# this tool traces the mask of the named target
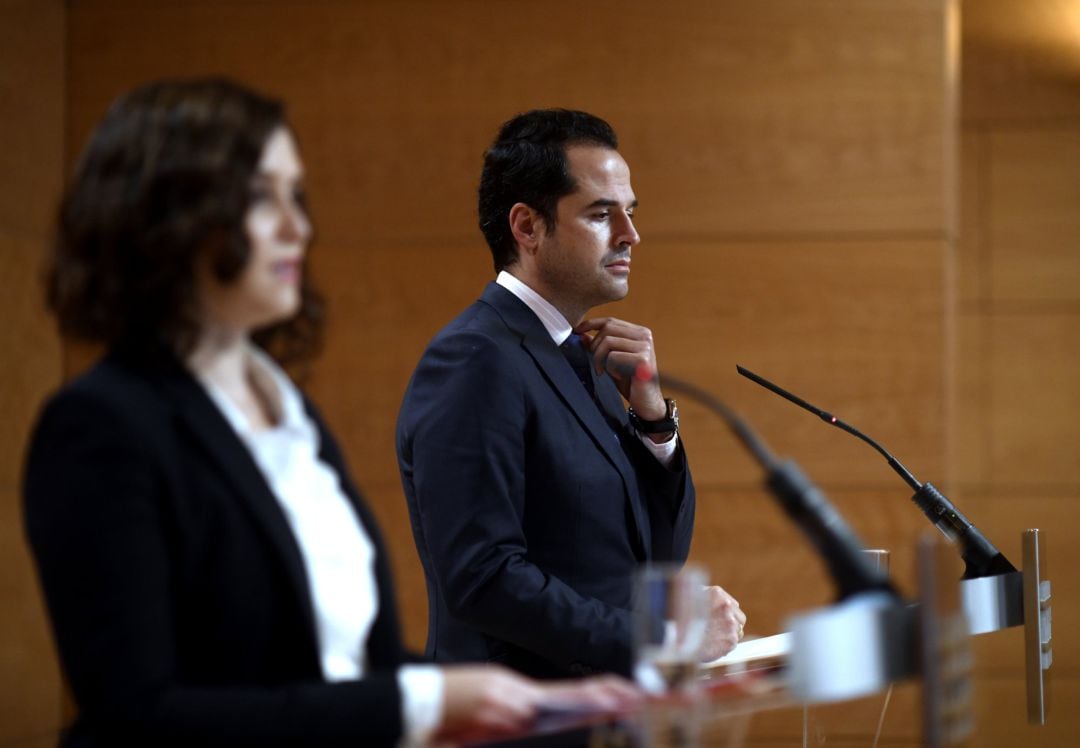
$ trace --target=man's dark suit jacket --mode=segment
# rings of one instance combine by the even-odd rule
[[[150,364],[133,364],[113,355],[60,392],[43,410],[33,438],[25,478],[26,523],[64,669],[80,709],[66,745],[302,746],[393,745],[401,732],[400,701],[395,672],[403,657],[386,554],[374,522],[347,474],[340,452],[318,416],[308,407],[319,428],[322,458],[334,468],[375,546],[380,610],[367,645],[369,675],[360,681],[330,684],[322,680],[310,593],[301,555],[284,514],[250,454],[198,383],[170,356]]]
[[[631,624],[633,573],[644,561],[685,560],[689,550],[695,506],[693,486],[681,445],[670,471],[660,464],[629,427],[623,402],[609,375],[594,378],[603,414],[535,314],[511,292],[492,282],[481,297],[435,337],[420,361],[407,390],[398,420],[397,452],[415,540],[426,577],[429,605],[428,655],[440,661],[494,660],[540,678],[608,671],[629,673],[632,641]]]

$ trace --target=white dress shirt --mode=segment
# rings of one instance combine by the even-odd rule
[[[299,547],[307,574],[316,624],[321,666],[324,679],[330,682],[361,679],[367,670],[366,643],[379,610],[378,586],[374,570],[375,548],[342,488],[337,472],[318,457],[320,444],[317,428],[304,409],[302,397],[289,378],[269,356],[252,344],[249,359],[254,383],[278,414],[275,426],[254,430],[246,416],[218,386],[196,372],[199,381],[251,453],[283,511]],[[402,695],[405,743],[422,743],[442,719],[443,676],[436,666],[412,665],[400,667],[397,676]]]
[[[539,319],[557,346],[561,346],[573,332],[573,328],[560,311],[539,294],[515,276],[503,269],[497,276],[496,283],[503,287],[527,305]],[[678,434],[674,434],[669,440],[658,444],[645,435],[635,431],[642,442],[661,464],[668,468],[672,464],[677,446]]]

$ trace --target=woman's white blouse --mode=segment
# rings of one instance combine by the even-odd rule
[[[378,613],[378,591],[374,568],[374,547],[341,487],[337,473],[318,458],[319,441],[317,429],[304,410],[299,392],[280,368],[259,350],[251,349],[263,390],[271,383],[277,393],[268,393],[280,408],[277,425],[254,431],[244,413],[214,384],[201,378],[206,390],[248,448],[282,508],[301,551],[312,598],[323,676],[328,681],[356,680],[366,673],[365,644]]]

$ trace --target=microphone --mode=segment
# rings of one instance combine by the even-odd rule
[[[874,590],[885,592],[899,599],[899,595],[884,572],[878,569],[862,551],[864,546],[823,493],[803,474],[794,461],[777,459],[765,443],[738,414],[713,395],[693,384],[665,374],[662,381],[665,389],[686,395],[705,406],[724,421],[740,442],[766,471],[766,487],[821,555],[838,590],[838,599],[843,600],[858,593]],[[641,375],[632,367],[625,367],[624,376]],[[650,372],[648,379],[658,378],[655,373]]]
[[[961,579],[971,579],[1008,573],[1018,571],[1005,557],[938,489],[928,482],[921,484],[907,468],[875,441],[858,430],[828,412],[822,410],[740,365],[736,365],[738,373],[817,416],[824,421],[853,435],[868,444],[885,457],[888,463],[915,492],[912,500],[941,532],[960,549],[961,556],[965,563],[965,571]]]

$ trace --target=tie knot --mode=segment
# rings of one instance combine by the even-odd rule
[[[585,346],[583,338],[577,334],[571,334],[560,346],[565,356],[574,362],[583,361],[588,359],[588,352]]]
[[[581,336],[572,333],[560,347],[564,355],[574,370],[578,378],[591,395],[594,390],[591,370],[591,358]]]

